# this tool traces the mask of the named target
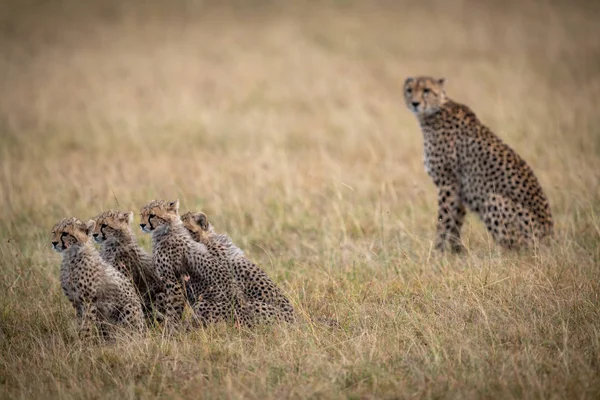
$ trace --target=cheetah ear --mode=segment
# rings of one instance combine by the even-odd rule
[[[130,212],[126,212],[122,213],[121,219],[125,222],[129,223],[130,225],[133,221],[134,215],[133,211],[128,211]]]
[[[441,87],[445,87],[444,86],[446,82],[446,79],[444,78],[439,78],[437,81],[437,82]]]
[[[405,81],[405,85],[409,83],[415,82],[413,81],[416,80],[412,77],[407,77]]]
[[[200,212],[197,216],[196,219],[197,223],[198,223],[202,230],[207,231],[209,228],[209,223],[207,217],[204,213]]]
[[[168,209],[171,211],[177,212],[179,208],[179,201],[178,199],[176,200],[168,203]]]
[[[85,231],[87,236],[91,235],[95,227],[96,223],[94,220],[89,220],[85,225]]]

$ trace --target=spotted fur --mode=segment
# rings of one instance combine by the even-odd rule
[[[216,233],[203,212],[196,213],[186,213],[181,218],[185,227],[196,242],[202,243],[215,258],[228,266],[244,295],[249,314],[257,321],[266,322],[277,320],[291,322],[295,321],[295,314],[292,304],[282,291],[262,269],[248,259],[243,252],[232,241],[228,235]]]
[[[75,218],[66,218],[57,223],[52,230],[52,245],[55,250],[62,254],[61,275],[61,285],[64,293],[75,308],[80,324],[79,334],[82,339],[92,338],[96,329],[107,337],[112,338],[116,327],[126,328],[135,332],[142,332],[144,328],[141,304],[132,284],[125,276],[102,259],[100,255],[91,242],[89,237],[95,225],[94,221],[90,221],[86,224]]]
[[[406,106],[416,115],[424,136],[424,167],[438,188],[438,220],[435,247],[442,251],[449,243],[452,250],[457,252],[463,249],[460,234],[466,212],[466,207],[479,215],[492,237],[501,245],[507,248],[517,248],[553,234],[553,223],[549,202],[533,171],[523,159],[488,128],[484,126],[467,106],[457,103],[446,97],[443,80],[428,77],[406,78],[404,89]]]
[[[214,259],[205,246],[194,241],[184,227],[178,214],[179,201],[170,202],[154,200],[141,209],[141,227],[144,232],[152,233],[153,247],[153,262],[160,278],[164,283],[166,291],[166,317],[168,324],[180,321],[185,305],[186,297],[184,284],[188,286],[188,298],[198,318],[205,324],[221,320],[238,321],[243,322],[247,320],[235,281],[227,266]]]
[[[95,225],[92,235],[95,241],[100,244],[100,254],[102,258],[132,280],[140,297],[146,319],[150,321],[161,320],[164,312],[165,292],[163,285],[157,275],[152,262],[152,256],[140,247],[130,226],[133,219],[133,212],[123,212],[116,210],[108,210],[94,217]]]

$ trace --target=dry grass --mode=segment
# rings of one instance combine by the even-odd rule
[[[0,397],[119,398],[238,398],[410,398],[598,398],[600,394],[600,75],[599,8],[588,3],[530,2],[425,1],[360,3],[343,1],[283,3],[239,0],[219,6],[185,0],[167,6],[157,2],[50,2],[17,0],[0,6]],[[225,231],[287,291],[306,323],[248,331],[219,326],[168,339],[155,330],[144,341],[89,348],[77,340],[73,313],[58,284],[59,256],[49,249],[49,229],[58,218],[74,215],[85,219],[108,207],[136,210],[151,198],[178,198],[184,210],[205,210],[219,229]],[[447,77],[450,96],[469,105],[532,165],[551,199],[558,233],[554,246],[513,254],[498,251],[479,222],[471,216],[464,231],[469,253],[461,257],[438,257],[430,251],[434,231],[435,189],[423,170],[421,135],[413,116],[403,107],[400,89],[406,75],[431,74]],[[336,318],[340,326],[333,329],[314,320]],[[149,247],[149,237],[139,235],[144,246]]]

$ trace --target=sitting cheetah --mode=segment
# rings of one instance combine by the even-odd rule
[[[139,246],[131,228],[131,223],[133,219],[133,212],[122,212],[115,210],[108,210],[94,217],[95,225],[92,235],[95,241],[101,245],[100,254],[102,258],[132,280],[141,298],[144,314],[148,320],[161,319],[161,314],[164,310],[164,289],[162,283],[156,275],[152,262],[152,257]]]
[[[533,240],[553,235],[553,223],[549,203],[535,175],[526,162],[488,128],[484,126],[467,106],[456,103],[447,97],[444,88],[445,80],[426,77],[406,78],[404,89],[404,94],[407,107],[416,115],[424,136],[424,166],[438,188],[438,203],[439,209],[435,247],[442,251],[448,241],[453,251],[458,252],[463,249],[459,234],[466,214],[465,206],[477,213],[484,222],[488,231],[496,241],[506,248],[515,248],[529,243]]]
[[[80,338],[85,339],[93,337],[93,333],[96,328],[102,333],[111,338],[114,326],[123,326],[140,333],[144,328],[141,304],[133,286],[126,277],[102,259],[100,255],[91,242],[89,237],[95,225],[94,221],[90,221],[86,224],[75,218],[66,218],[57,223],[52,230],[52,244],[54,249],[62,254],[61,275],[61,284],[63,291],[74,307],[80,322]]]
[[[260,267],[250,261],[239,248],[235,246],[227,234],[217,234],[203,212],[193,213],[188,212],[181,217],[184,225],[194,240],[205,245],[209,252],[217,259],[226,263],[244,294],[250,314],[259,321],[265,322],[276,320],[291,322],[295,321],[295,313],[291,303],[281,290]]]
[[[216,261],[204,245],[194,241],[184,227],[178,214],[179,201],[170,202],[154,200],[142,208],[140,228],[147,233],[152,233],[153,249],[153,260],[156,270],[166,289],[166,305],[165,318],[169,324],[181,319],[185,304],[185,293],[182,285],[184,280],[188,279],[187,283],[193,296],[190,300],[196,314],[204,324],[231,319],[245,323],[248,319],[245,315],[234,279],[227,266]]]

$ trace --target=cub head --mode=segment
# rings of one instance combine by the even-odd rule
[[[213,231],[212,226],[209,222],[206,215],[201,212],[191,213],[193,212],[189,212],[181,216],[181,219],[185,228],[189,231],[193,238],[197,241],[201,241],[201,239],[206,238]]]
[[[116,210],[108,210],[100,214],[93,218],[95,225],[92,234],[93,239],[98,243],[102,243],[110,237],[114,237],[120,234],[132,232],[130,225],[133,220],[133,211],[123,212]]]
[[[406,104],[410,111],[417,115],[423,115],[435,113],[446,101],[446,96],[444,87],[445,79],[443,78],[438,79],[429,77],[410,77],[405,80],[404,89],[404,96]]]
[[[52,229],[51,234],[51,241],[54,250],[60,253],[71,247],[71,246],[84,244],[89,240],[89,236],[92,232],[96,223],[92,220],[85,223],[73,217],[71,218],[66,218],[57,223]]]
[[[166,224],[170,225],[175,224],[180,222],[180,218],[178,214],[179,204],[179,200],[172,201],[172,202],[160,200],[153,200],[141,209],[141,217],[140,226],[143,232],[149,233],[161,226]]]

